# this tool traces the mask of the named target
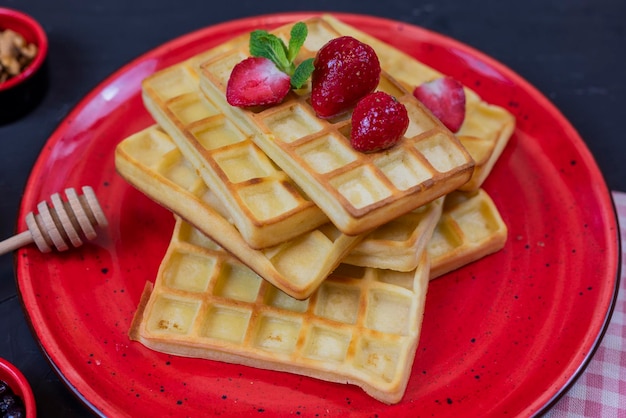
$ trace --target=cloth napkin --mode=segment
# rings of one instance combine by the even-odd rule
[[[603,417],[626,418],[626,273],[622,268],[619,292],[613,314],[608,328],[596,352],[585,370],[575,383],[565,394],[543,417],[550,418]],[[620,192],[612,192],[618,216],[621,240],[626,243],[626,193]],[[626,261],[626,246],[622,249],[621,260]]]

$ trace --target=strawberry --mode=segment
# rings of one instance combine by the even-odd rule
[[[243,60],[234,67],[227,84],[226,98],[229,104],[242,107],[271,105],[280,103],[292,88],[297,89],[301,88],[310,76],[313,70],[313,58],[302,61],[297,67],[294,61],[306,39],[308,32],[307,26],[302,22],[297,22],[291,29],[288,46],[278,37],[264,30],[256,30],[250,33],[249,49],[252,56]]]
[[[286,74],[282,72],[268,59],[261,57],[249,57],[236,65],[233,69],[227,85],[226,97],[229,105],[243,107],[269,105],[280,103],[290,90],[290,77]]]
[[[461,83],[454,78],[446,76],[426,82],[415,88],[413,94],[419,100],[452,132],[458,132],[465,118],[465,109],[466,101],[465,92]]]
[[[351,145],[358,151],[367,153],[379,151],[392,147],[400,140],[408,128],[409,120],[406,107],[392,96],[384,92],[378,91],[367,95],[359,101],[354,109],[352,116]]]
[[[315,58],[312,77],[311,104],[318,116],[322,118],[329,118],[348,111],[363,97],[374,90],[378,84],[381,70],[379,60],[373,48],[349,36],[344,36],[333,39],[324,45],[318,52]]]

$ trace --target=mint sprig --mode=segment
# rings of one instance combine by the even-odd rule
[[[249,43],[250,55],[257,57],[264,57],[270,60],[276,65],[278,69],[290,76],[292,88],[297,89],[301,88],[306,82],[313,72],[313,59],[310,58],[302,62],[296,67],[294,62],[308,34],[308,27],[302,22],[298,22],[291,29],[289,42],[287,46],[281,39],[265,30],[256,30],[251,33]]]

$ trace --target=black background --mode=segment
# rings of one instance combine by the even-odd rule
[[[267,0],[212,1],[208,0],[160,0],[140,1],[118,0],[0,0],[0,6],[21,10],[36,18],[48,34],[50,46],[48,62],[49,86],[45,96],[36,108],[18,120],[0,127],[0,239],[14,235],[19,204],[30,171],[41,149],[52,132],[74,106],[94,87],[118,68],[147,51],[178,36],[217,23],[247,16],[288,11],[338,11],[380,16],[418,25],[452,37],[489,55],[519,73],[552,101],[579,132],[596,159],[611,189],[626,191],[626,141],[624,137],[626,81],[626,2],[619,0],[532,0],[518,1],[486,0],[481,1],[445,0],[418,1],[404,0],[318,0],[314,3]],[[92,416],[57,377],[44,358],[27,325],[16,291],[12,255],[0,256],[0,355],[16,364],[28,378],[35,392],[40,417]],[[6,110],[6,103],[0,103],[0,113]]]

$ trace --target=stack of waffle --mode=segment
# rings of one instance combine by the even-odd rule
[[[399,403],[404,393],[418,344],[428,280],[501,249],[508,232],[493,202],[481,186],[512,133],[514,120],[505,110],[485,103],[468,89],[466,121],[455,137],[410,94],[410,88],[441,74],[358,30],[327,16],[306,21],[309,34],[301,54],[310,57],[330,39],[347,33],[375,48],[383,69],[379,89],[390,92],[408,106],[411,124],[400,145],[389,152],[363,155],[351,149],[346,135],[350,127],[349,117],[330,121],[315,118],[304,93],[290,94],[281,105],[254,112],[228,106],[223,93],[231,68],[245,56],[248,38],[243,36],[155,74],[143,82],[143,101],[157,123],[119,143],[115,158],[117,171],[132,185],[176,215],[176,227],[154,283],[148,283],[128,335],[151,349],[173,354],[231,362],[357,385],[384,403]],[[285,39],[291,24],[274,31]]]

